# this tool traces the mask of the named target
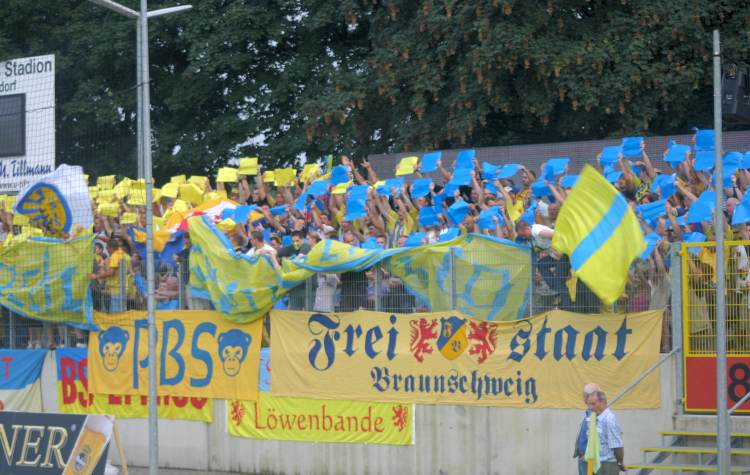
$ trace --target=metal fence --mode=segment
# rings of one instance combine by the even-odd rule
[[[424,293],[413,291],[406,281],[398,277],[393,263],[387,260],[367,270],[337,274],[317,273],[301,285],[289,291],[277,307],[298,310],[328,312],[351,311],[359,308],[386,312],[407,313],[479,308],[479,302],[492,300],[501,289],[503,276],[509,271],[523,273],[523,278],[528,280],[528,294],[519,297],[524,303],[519,317],[526,317],[556,308],[582,313],[620,313],[665,308],[662,351],[671,350],[671,319],[670,296],[673,290],[667,264],[672,257],[668,246],[656,249],[649,259],[637,261],[631,270],[625,293],[613,306],[605,306],[582,281],[570,277],[570,266],[566,258],[542,254],[530,254],[527,263],[514,267],[491,253],[465,253],[445,259],[445,268],[429,270],[417,265],[407,269],[406,280],[439,277],[423,285]],[[111,277],[91,281],[91,291],[94,311],[116,313],[129,310],[146,310],[146,291],[143,266],[139,258],[125,257]],[[85,332],[60,324],[49,324],[27,319],[4,309],[0,315],[0,346],[15,348],[69,346],[86,344]],[[211,309],[211,302],[191,297],[189,287],[189,269],[187,258],[176,260],[174,265],[157,267],[156,294],[157,309]],[[692,315],[705,314],[701,321],[710,322],[710,284],[695,285],[703,274],[694,272],[683,277],[693,284],[689,293],[684,293],[684,301]],[[703,329],[693,338],[693,348],[709,351],[711,335]],[[739,319],[741,302],[728,297],[730,321]],[[480,268],[483,272],[467,271],[468,267]],[[744,295],[744,311],[748,304]]]
[[[716,278],[715,269],[716,247],[714,242],[685,243],[682,254],[683,306],[685,313],[684,336],[686,356],[715,356],[716,328]],[[750,301],[748,297],[750,290],[750,241],[727,241],[725,245],[726,293],[725,301],[726,317],[727,350],[729,356],[747,356],[750,352]]]

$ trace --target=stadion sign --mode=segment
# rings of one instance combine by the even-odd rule
[[[30,183],[52,172],[55,164],[55,55],[11,59],[0,62],[0,193],[17,192]]]

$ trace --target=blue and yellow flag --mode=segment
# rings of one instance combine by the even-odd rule
[[[381,262],[392,278],[388,280],[388,289],[383,296],[383,309],[409,311],[419,308],[435,311],[454,308],[476,318],[491,320],[510,320],[525,316],[529,294],[528,275],[530,262],[527,249],[509,241],[476,234],[463,235],[451,241],[425,246],[379,250],[354,247],[338,241],[327,240],[315,245],[306,256],[293,260],[284,259],[279,269],[275,267],[269,257],[260,255],[252,257],[235,253],[228,238],[203,217],[195,217],[188,220],[192,245],[190,256],[190,284],[193,297],[211,300],[223,317],[236,322],[249,322],[261,317],[291,289],[303,283],[316,272],[339,273],[363,271]],[[449,348],[455,348],[455,340],[451,340]]]
[[[600,174],[592,167],[586,166],[581,174],[577,183],[563,204],[557,220],[552,244],[553,248],[568,255],[574,271],[605,304],[612,304],[623,294],[628,278],[628,270],[631,264],[646,249],[646,243],[636,216],[622,195]]]

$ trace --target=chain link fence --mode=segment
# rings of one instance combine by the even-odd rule
[[[479,257],[485,270],[474,275],[459,271],[461,265],[449,258],[439,280],[429,283],[446,291],[444,298],[431,300],[391,272],[387,260],[366,270],[339,274],[317,273],[286,294],[276,308],[323,312],[341,312],[362,309],[398,313],[441,311],[467,307],[467,299],[485,300],[502,292],[502,269],[507,269],[507,264],[488,256]],[[670,297],[673,290],[668,268],[663,262],[675,258],[666,246],[655,249],[655,254],[645,260],[639,260],[632,266],[624,296],[612,306],[605,306],[582,281],[570,277],[570,266],[566,257],[557,258],[547,254],[530,254],[531,272],[527,272],[529,284],[518,318],[526,317],[556,308],[574,312],[596,314],[635,312],[665,307],[662,350],[667,352],[671,347],[670,323],[671,319]],[[91,280],[93,311],[108,313],[146,310],[146,290],[143,263],[135,252],[123,260],[112,277],[103,281]],[[701,352],[713,352],[713,334],[711,327],[715,287],[705,266],[689,249],[685,275],[685,299],[691,335],[691,350]],[[15,348],[85,345],[86,333],[62,324],[37,322],[3,308],[0,317],[0,346]],[[175,258],[174,266],[159,266],[156,275],[156,309],[213,309],[209,301],[190,296],[188,257]],[[740,283],[747,275],[747,262],[735,257],[728,268],[728,297],[727,302],[730,337],[750,343],[748,317],[748,284]],[[470,296],[466,294],[467,279],[472,279]],[[504,295],[502,299],[509,300],[514,295]],[[97,272],[95,261],[93,272]]]

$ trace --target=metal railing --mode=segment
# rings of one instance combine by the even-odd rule
[[[507,265],[490,253],[458,256],[452,248],[447,259],[449,267],[446,273],[445,292],[433,294],[441,298],[429,299],[412,291],[405,282],[390,271],[387,260],[365,271],[337,274],[316,274],[286,294],[279,305],[290,309],[329,312],[362,309],[399,313],[441,311],[459,308],[465,303],[464,274],[467,265],[477,262],[489,270]],[[635,265],[624,298],[611,307],[605,307],[580,280],[570,283],[568,261],[530,253],[531,272],[528,265],[520,269],[528,273],[529,287],[521,317],[537,314],[556,307],[582,313],[616,313],[645,310],[656,304],[665,305],[662,352],[672,349],[670,334],[671,325],[670,297],[679,281],[655,272],[643,261]],[[130,310],[146,310],[143,270],[139,259],[127,260],[120,265],[115,276],[91,283],[93,306],[96,311],[115,313]],[[3,321],[0,325],[0,346],[17,348],[71,345],[85,341],[85,335],[64,325],[39,323],[4,310]],[[157,308],[180,309],[212,309],[209,301],[192,297],[189,288],[188,258],[177,259],[174,265],[157,268]],[[478,276],[473,283],[473,293],[478,296],[493,296],[498,290],[498,277],[489,272]]]

